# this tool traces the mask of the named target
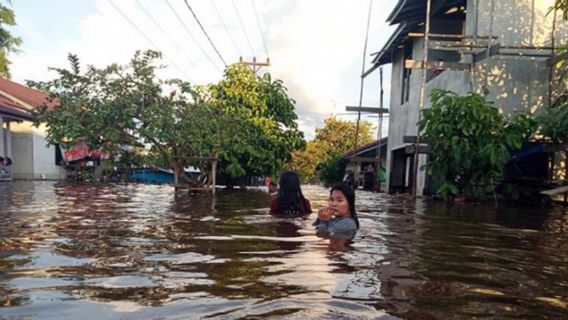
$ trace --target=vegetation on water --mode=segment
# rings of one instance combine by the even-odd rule
[[[90,148],[123,155],[127,152],[125,146],[139,140],[148,147],[145,156],[156,165],[169,167],[175,170],[180,178],[189,182],[183,168],[191,163],[207,170],[200,162],[186,160],[186,157],[219,156],[219,171],[234,178],[250,175],[267,175],[276,173],[286,161],[291,160],[291,152],[304,146],[303,134],[298,130],[293,100],[288,97],[282,81],[272,79],[269,73],[257,78],[244,64],[235,64],[228,67],[219,83],[202,87],[177,79],[160,80],[156,75],[161,54],[154,51],[137,52],[128,65],[113,64],[103,68],[88,66],[84,72],[77,56],[69,55],[70,69],[54,68],[59,77],[47,82],[29,82],[31,86],[47,91],[59,102],[59,106],[50,110],[45,105],[35,112],[36,124],[45,123],[47,127],[47,140],[53,144],[73,145],[78,142],[86,143]]]

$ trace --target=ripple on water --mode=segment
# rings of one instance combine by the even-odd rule
[[[242,319],[265,318],[306,319],[392,319],[396,316],[412,319],[459,319],[484,318],[561,319],[568,317],[568,239],[568,216],[565,209],[495,208],[491,206],[449,206],[440,203],[414,202],[407,198],[357,191],[357,207],[362,227],[352,240],[318,238],[312,227],[315,215],[302,219],[282,219],[268,216],[269,195],[261,189],[220,190],[217,196],[176,194],[171,186],[132,184],[89,185],[46,182],[13,182],[0,185],[0,318],[60,319],[64,318],[143,319]],[[303,190],[315,209],[327,202],[328,190],[317,186],[305,186]]]

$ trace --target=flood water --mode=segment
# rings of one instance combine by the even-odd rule
[[[279,219],[268,216],[269,195],[263,190],[221,190],[216,196],[176,194],[172,187],[140,184],[93,185],[47,182],[0,183],[0,319],[373,319],[568,319],[568,210],[560,206],[546,209],[524,208],[495,209],[494,205],[474,206],[449,206],[439,202],[411,201],[407,198],[357,191],[357,207],[362,227],[352,241],[318,238],[311,225],[316,214],[306,219]],[[304,191],[315,209],[326,202],[327,192],[323,187],[305,186]]]

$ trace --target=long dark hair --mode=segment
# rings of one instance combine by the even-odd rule
[[[346,198],[348,202],[350,214],[355,221],[358,229],[359,227],[359,222],[355,209],[355,194],[354,190],[348,185],[343,183],[342,184],[338,184],[332,187],[330,191],[330,197],[333,191],[338,191],[342,193]]]
[[[301,202],[304,198],[300,187],[300,181],[299,177],[297,173],[293,171],[289,171],[282,173],[279,180],[278,201],[278,210],[282,213],[300,213],[301,207]]]

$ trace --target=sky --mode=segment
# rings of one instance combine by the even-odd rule
[[[190,11],[190,7],[225,62],[229,64],[240,60],[251,61],[254,57],[263,63],[269,57],[271,65],[262,69],[283,80],[290,97],[295,100],[299,126],[308,139],[313,139],[315,128],[323,127],[323,120],[333,115],[345,120],[356,120],[357,114],[346,114],[345,105],[358,105],[365,38],[370,4],[369,0],[53,0],[20,0],[12,2],[17,24],[11,31],[23,40],[20,52],[10,56],[12,80],[23,83],[27,80],[42,81],[54,78],[56,74],[48,67],[68,67],[67,54],[77,54],[82,63],[102,67],[112,63],[126,64],[137,50],[155,49],[163,53],[163,64],[168,66],[159,75],[165,78],[180,78],[199,85],[221,80],[224,65]],[[398,0],[372,0],[371,14],[365,70],[371,66],[371,53],[380,51],[394,29],[384,22]],[[379,71],[365,78],[364,92],[362,106],[379,107]],[[389,106],[390,69],[386,68],[384,74],[385,106]],[[363,114],[362,119],[377,124],[377,118]],[[388,120],[382,128],[383,138],[388,133]]]

